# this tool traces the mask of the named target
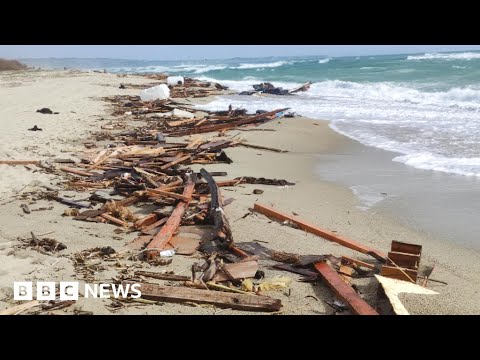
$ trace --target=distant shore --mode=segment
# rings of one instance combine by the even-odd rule
[[[211,171],[228,171],[228,178],[251,176],[285,179],[297,185],[286,187],[246,185],[233,188],[224,192],[236,200],[226,208],[236,243],[262,239],[272,249],[308,255],[315,254],[329,254],[362,257],[347,249],[312,235],[267,220],[261,216],[254,215],[242,218],[257,200],[288,213],[295,212],[302,218],[386,252],[392,240],[423,244],[422,262],[436,267],[431,277],[445,282],[449,285],[431,284],[431,288],[439,292],[439,296],[402,296],[405,305],[412,314],[479,314],[480,310],[476,292],[480,282],[479,252],[470,250],[461,245],[439,240],[428,234],[411,229],[387,214],[357,208],[361,203],[348,186],[332,180],[323,180],[316,172],[316,167],[331,167],[341,156],[350,154],[354,142],[330,129],[327,122],[303,118],[284,118],[260,126],[271,131],[232,132],[254,144],[279,148],[289,152],[279,153],[240,147],[228,149],[228,154],[234,161],[233,165],[219,164],[208,166]],[[93,132],[114,120],[108,113],[107,104],[93,97],[109,96],[119,94],[138,95],[138,89],[118,90],[120,82],[140,84],[153,82],[141,77],[118,78],[115,74],[85,73],[74,71],[27,71],[0,75],[0,159],[41,159],[73,157],[83,148],[82,142]],[[68,253],[95,246],[121,247],[126,241],[135,238],[134,234],[115,235],[113,226],[94,223],[77,222],[61,216],[65,207],[54,202],[52,210],[23,214],[20,208],[21,202],[10,197],[38,181],[54,186],[60,181],[57,177],[15,166],[2,168],[0,175],[0,286],[0,309],[9,306],[8,296],[13,281],[27,278],[68,279],[72,276],[72,266],[67,258],[60,258],[59,262],[47,256],[26,250],[10,254],[18,236],[26,236],[34,229],[40,233],[55,232],[55,237],[66,244]],[[274,295],[282,300],[285,314],[330,314],[333,310],[323,302],[333,298],[327,287],[292,281],[290,294],[279,292]],[[212,309],[174,304],[121,310],[118,314],[212,314]],[[376,294],[372,279],[362,279],[355,282],[367,298],[373,298]],[[109,314],[102,303],[79,301],[79,306],[98,314]],[[182,271],[188,262],[176,256],[170,268],[175,271]],[[58,111],[59,115],[45,115],[34,112],[43,106]],[[27,130],[37,124],[44,131],[32,132]],[[251,195],[254,188],[265,190],[262,195]],[[287,274],[269,269],[270,275],[283,276]],[[236,314],[241,312],[226,309],[222,314]],[[191,99],[207,103],[211,99]]]

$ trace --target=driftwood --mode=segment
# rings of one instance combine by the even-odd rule
[[[328,240],[339,244],[346,247],[360,252],[369,255],[382,262],[386,262],[386,255],[374,249],[351,240],[337,235],[325,229],[316,226],[300,219],[295,216],[279,212],[272,208],[261,204],[255,203],[254,210],[268,217],[281,221],[289,221],[297,225],[299,229],[316,235]]]
[[[227,292],[203,290],[180,287],[169,287],[152,284],[146,284],[142,283],[140,289],[142,298],[159,301],[174,302],[178,303],[187,302],[212,304],[216,306],[248,311],[263,311],[267,312],[278,311],[281,309],[282,305],[280,300],[264,296],[228,293]]]

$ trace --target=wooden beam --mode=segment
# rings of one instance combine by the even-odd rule
[[[138,220],[134,223],[134,227],[137,229],[150,225],[158,221],[158,215],[154,213],[152,213]]]
[[[157,257],[160,251],[165,248],[168,243],[177,229],[188,206],[189,201],[181,201],[177,205],[165,224],[160,231],[147,246],[146,256],[150,259]],[[183,195],[188,198],[191,199],[194,190],[195,184],[190,177],[184,190]]]
[[[195,289],[183,287],[163,286],[152,284],[141,283],[140,289],[142,298],[158,301],[172,302],[177,303],[187,302],[212,304],[219,307],[250,311],[262,311],[269,312],[278,311],[282,308],[281,300],[272,298],[265,296],[251,295],[231,293],[220,291],[215,291]],[[128,283],[133,284],[132,282],[124,282],[124,284]]]
[[[378,313],[356,293],[352,287],[346,284],[340,276],[331,266],[324,262],[315,263],[315,267],[329,288],[331,288],[335,295],[349,307],[354,314],[361,315],[378,315]]]
[[[181,200],[185,201],[189,201],[189,198],[181,194],[179,194],[167,191],[152,189],[148,189],[147,192],[149,195],[150,196],[154,196],[167,197]]]
[[[111,222],[123,227],[128,227],[129,225],[128,223],[114,217],[108,214],[104,213],[100,215],[103,218]]]
[[[69,173],[75,174],[76,175],[85,176],[89,177],[95,175],[94,173],[84,171],[70,168],[64,167],[62,167],[58,168],[62,171]]]
[[[367,263],[356,259],[345,256],[342,256],[342,262],[344,261],[347,263],[352,263],[358,266],[367,268],[373,270],[375,270],[375,266],[372,264]]]
[[[9,165],[37,165],[41,163],[41,161],[39,160],[0,160],[0,164]]]
[[[186,155],[186,156],[181,157],[176,160],[166,164],[160,167],[161,170],[165,170],[173,166],[181,163],[186,161],[190,159],[191,157],[190,155]]]
[[[296,224],[300,229],[341,245],[360,252],[369,255],[382,262],[386,262],[386,255],[374,249],[333,233],[323,228],[321,228],[302,220],[295,216],[279,212],[272,208],[261,204],[255,203],[254,206],[254,210],[266,216],[283,222],[287,220]]]

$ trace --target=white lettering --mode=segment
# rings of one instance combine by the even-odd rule
[[[110,284],[100,284],[100,298],[108,298],[109,296],[109,294],[108,294],[110,290]]]
[[[79,296],[79,286],[78,282],[60,282],[60,300],[78,300]]]
[[[89,293],[93,296],[91,297],[97,298],[98,296],[98,284],[93,284],[93,290],[92,288],[89,284],[85,284],[85,298],[87,298],[89,297]]]
[[[14,282],[14,300],[33,300],[33,287],[31,282]]]
[[[140,284],[132,284],[130,288],[131,293],[132,291],[131,298],[132,298],[136,299],[141,297],[141,292],[139,288],[140,286]],[[134,292],[135,294],[135,295],[133,294]]]
[[[129,290],[130,284],[126,284],[126,285],[125,289],[122,285],[118,285],[118,289],[117,286],[114,284],[112,284],[112,290],[114,297],[114,298],[118,298],[120,295],[121,293],[122,298],[127,298],[127,297]]]
[[[55,282],[37,282],[37,300],[55,300]]]

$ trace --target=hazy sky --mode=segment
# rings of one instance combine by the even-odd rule
[[[337,56],[412,53],[475,50],[480,50],[480,45],[0,45],[0,57],[7,58],[43,58],[48,57],[67,58],[71,57],[82,58],[113,58],[155,60],[178,60],[214,58],[286,56],[318,55]]]

